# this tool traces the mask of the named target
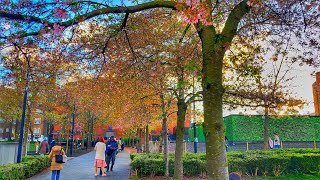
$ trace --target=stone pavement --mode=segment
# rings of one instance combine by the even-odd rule
[[[91,152],[74,158],[70,160],[64,164],[64,168],[61,172],[60,176],[60,180],[76,180],[80,179],[87,180],[105,179],[112,180],[128,180],[130,173],[130,161],[131,163],[130,157],[128,151],[118,153],[116,157],[114,168],[112,172],[110,171],[105,174],[107,174],[106,178],[99,175],[96,178],[94,175],[94,165],[95,151]],[[30,178],[30,180],[51,180],[51,173],[50,169],[48,169],[35,176]]]

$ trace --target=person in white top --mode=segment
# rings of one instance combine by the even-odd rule
[[[274,142],[274,148],[276,149],[280,149],[280,140],[279,136],[275,133],[274,134],[274,139],[275,137]]]
[[[102,137],[98,140],[100,141],[96,144],[94,150],[95,148],[96,154],[94,163],[95,171],[95,176],[99,175],[97,173],[98,168],[101,168],[102,174],[102,176],[106,176],[105,171],[104,173],[104,169],[106,166],[105,157],[106,145],[103,138]]]

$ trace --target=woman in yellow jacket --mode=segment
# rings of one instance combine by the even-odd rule
[[[49,155],[49,159],[52,161],[51,164],[52,176],[52,180],[59,180],[60,174],[60,170],[64,169],[63,168],[63,167],[62,163],[56,163],[56,159],[55,156],[61,154],[61,155],[65,155],[65,153],[61,146],[60,147],[60,143],[56,143],[54,147],[52,147],[52,149]]]

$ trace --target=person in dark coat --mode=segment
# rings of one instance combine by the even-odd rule
[[[107,171],[109,171],[110,163],[111,161],[111,166],[110,170],[113,171],[113,167],[115,163],[115,159],[117,150],[118,148],[118,144],[114,137],[115,136],[111,136],[109,141],[106,143],[107,147],[106,153],[107,159]]]

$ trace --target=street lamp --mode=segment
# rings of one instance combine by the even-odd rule
[[[196,133],[196,122],[193,123],[194,137],[194,153],[197,153],[197,147],[198,139]]]
[[[70,153],[70,157],[72,157],[73,150],[73,146],[74,134],[74,130],[75,116],[76,111],[75,113],[76,110],[75,107],[75,102],[74,104],[74,108],[73,106],[74,110],[73,108],[72,119],[72,127],[71,138],[72,136],[71,140]]]
[[[22,158],[22,147],[24,131],[25,117],[26,108],[27,102],[27,97],[29,89],[29,87],[26,87],[24,93],[23,105],[22,114],[21,123],[20,132],[18,148],[17,161],[17,163],[20,163],[22,159],[21,156]],[[25,138],[27,138],[26,136]]]

